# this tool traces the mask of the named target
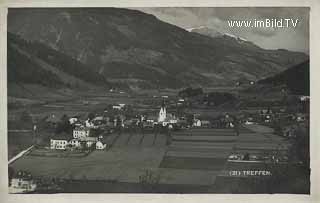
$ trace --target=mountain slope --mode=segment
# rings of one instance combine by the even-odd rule
[[[286,70],[276,75],[259,81],[258,83],[261,84],[270,84],[273,86],[278,86],[285,85],[292,93],[297,94],[306,95],[310,95],[310,75],[309,60],[304,62]]]
[[[222,85],[232,83],[240,78],[255,80],[277,73],[308,58],[306,54],[281,50],[265,50],[253,45],[238,42],[228,37],[213,38],[196,33],[190,32],[170,24],[162,22],[153,16],[139,11],[116,8],[91,8],[81,9],[77,8],[49,9],[16,9],[9,9],[8,20],[8,30],[28,40],[39,41],[89,66],[93,71],[97,71],[107,79],[116,79],[131,86],[156,87],[167,87],[176,88],[194,84],[207,85]]]
[[[59,88],[67,87],[72,88],[80,88],[84,89],[93,88],[104,86],[107,87],[109,84],[103,77],[82,64],[78,61],[56,51],[51,49],[40,43],[32,42],[28,42],[11,33],[8,33],[8,42],[7,46],[8,54],[8,83],[31,84],[36,84],[48,87]]]

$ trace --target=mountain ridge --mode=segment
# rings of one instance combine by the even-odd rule
[[[264,77],[276,74],[308,58],[308,56],[302,53],[279,50],[265,50],[257,46],[250,46],[245,43],[240,43],[229,37],[222,37],[214,38],[197,33],[187,31],[176,26],[158,20],[155,16],[134,10],[118,8],[91,8],[81,9],[77,8],[41,9],[9,9],[8,22],[8,30],[27,40],[38,41],[79,61],[101,75],[108,81],[117,78],[130,87],[157,88],[179,88],[192,85],[209,86],[232,84],[237,80],[243,78],[251,80],[258,80]]]

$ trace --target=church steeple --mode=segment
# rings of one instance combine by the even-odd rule
[[[165,99],[163,99],[162,103],[161,108],[165,108]]]
[[[166,118],[166,111],[165,100],[163,99],[161,107],[159,113],[158,122],[164,122]]]

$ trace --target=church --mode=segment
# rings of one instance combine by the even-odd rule
[[[166,121],[166,116],[167,118],[166,111],[165,101],[163,100],[159,113],[158,119],[158,123],[164,123],[162,122]]]
[[[171,128],[177,123],[177,119],[175,115],[173,114],[167,113],[165,102],[164,100],[163,100],[159,113],[158,119],[158,123],[162,125],[163,126],[167,126],[167,124],[169,128]]]

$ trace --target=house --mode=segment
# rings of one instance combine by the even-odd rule
[[[25,193],[35,191],[35,190],[37,187],[37,185],[33,179],[30,173],[25,172],[23,171],[19,171],[17,175],[11,179],[9,190],[9,193]]]
[[[96,137],[85,137],[78,139],[81,141],[79,142],[84,142],[88,148],[90,147],[98,141],[98,138]]]
[[[68,140],[67,137],[63,136],[57,136],[51,139],[50,140],[50,148],[53,149],[61,150],[65,150],[68,144]]]
[[[283,128],[282,131],[282,135],[285,137],[296,137],[296,127],[294,126],[287,126]]]
[[[194,127],[201,127],[202,125],[201,120],[199,119],[194,119],[193,124]]]
[[[152,122],[145,121],[142,123],[144,129],[145,128],[153,128],[154,127],[154,123]]]
[[[97,116],[92,120],[95,121],[104,121],[104,117],[102,116]]]
[[[168,114],[167,119],[166,117],[166,121],[167,121],[171,124],[177,124],[178,120],[174,114]]]
[[[266,123],[270,123],[272,120],[271,121],[271,116],[270,115],[266,115],[264,118],[264,122]]]
[[[225,128],[233,128],[234,126],[234,118],[232,117],[228,114],[226,114],[223,120],[223,122],[225,126]]]
[[[79,138],[88,137],[90,132],[90,129],[86,127],[76,127],[73,131],[73,138],[77,139]]]
[[[186,128],[188,125],[187,121],[184,119],[179,119],[177,123],[177,126],[181,128]]]
[[[254,124],[254,122],[249,120],[246,120],[245,123],[245,125],[250,125]]]
[[[69,146],[70,144],[72,148],[81,148],[81,142],[77,139],[72,139],[68,142]]]
[[[157,116],[149,115],[151,116],[147,116],[146,121],[147,122],[156,124],[158,119]]]
[[[307,116],[306,115],[302,113],[298,113],[297,115],[296,113],[296,121],[299,122],[303,122],[307,120]]]
[[[45,121],[48,125],[55,128],[60,121],[61,121],[58,117],[57,115],[53,114],[49,116],[48,116]]]
[[[88,119],[85,121],[85,127],[89,128],[93,128],[94,126],[93,122]]]
[[[96,148],[97,150],[101,150],[106,149],[106,144],[102,143],[101,141],[97,141],[96,144]]]
[[[304,96],[300,96],[300,101],[310,101],[310,96],[306,96],[302,95]]]
[[[76,117],[71,117],[69,120],[69,122],[71,125],[76,123],[78,120],[78,118]]]
[[[132,126],[133,123],[131,119],[127,120],[126,119],[123,123],[125,128],[130,128],[128,127]]]
[[[119,105],[114,105],[113,104],[112,109],[117,110],[121,110],[123,108]]]
[[[210,121],[206,120],[202,120],[201,123],[202,128],[203,127],[207,127],[207,128],[211,126],[211,125]]]

